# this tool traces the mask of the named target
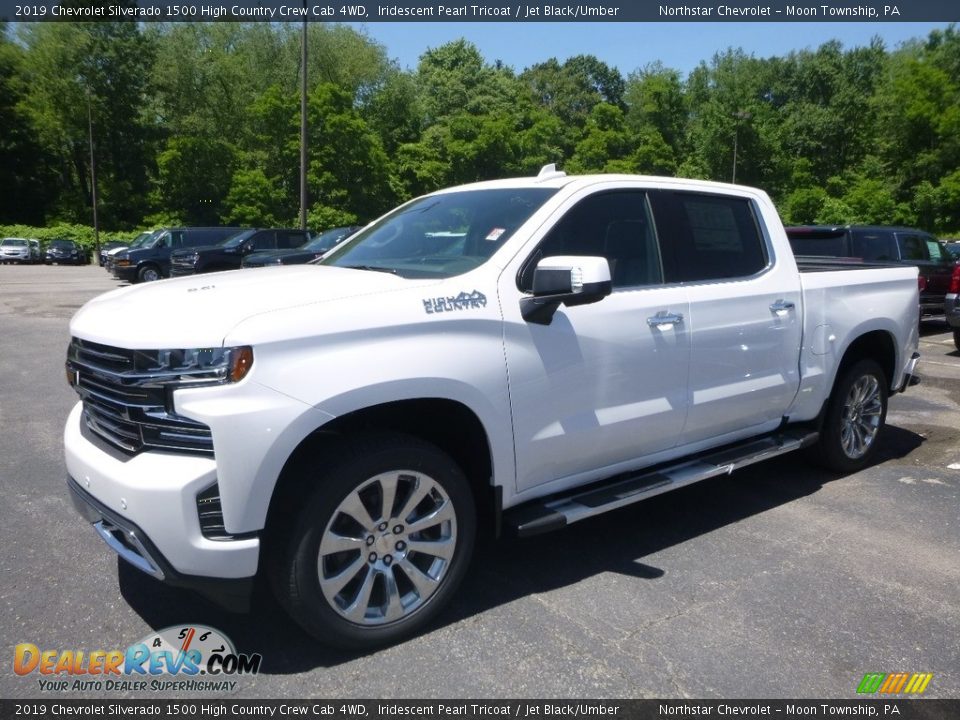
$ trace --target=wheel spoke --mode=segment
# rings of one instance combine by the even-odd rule
[[[324,535],[321,542],[319,551],[321,556],[326,556],[334,553],[353,550],[362,550],[364,546],[364,541],[360,538],[346,537],[330,531]]]
[[[420,504],[430,491],[430,484],[421,477],[416,477],[416,486],[407,499],[402,508],[396,517],[400,520],[405,522],[410,513]]]
[[[437,540],[410,540],[407,545],[409,551],[413,551],[446,560],[450,560],[454,554],[456,543],[453,538],[450,537]]]
[[[386,521],[392,518],[392,512],[398,485],[399,475],[392,475],[387,479],[381,478],[380,483],[382,494],[382,503],[380,519]]]
[[[405,559],[403,559],[400,564],[404,573],[414,586],[421,600],[428,598],[434,592],[438,585],[438,581],[429,576],[412,563]]]
[[[404,612],[395,576],[391,568],[383,574],[385,582],[387,599],[386,600],[386,609],[384,615],[385,620],[392,621],[400,618]]]
[[[364,618],[369,605],[370,596],[372,592],[375,582],[376,574],[372,568],[368,567],[366,575],[353,602],[347,607],[342,610],[346,617],[356,622],[361,622]]]
[[[341,505],[339,511],[354,519],[366,531],[371,532],[377,524],[370,514],[360,497],[358,492],[354,490]]]
[[[452,504],[448,501],[444,500],[440,506],[430,513],[414,521],[407,526],[407,530],[410,535],[417,533],[441,523],[454,518],[455,514]]]
[[[350,581],[356,576],[358,571],[364,564],[364,559],[361,553],[355,560],[334,576],[326,577],[325,578],[322,565],[323,559],[320,560],[320,581],[321,585],[324,589],[326,595],[330,598],[337,596]]]

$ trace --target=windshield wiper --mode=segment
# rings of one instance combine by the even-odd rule
[[[354,269],[372,271],[383,272],[391,274],[398,274],[397,270],[389,267],[366,265],[344,265],[338,267],[343,267],[349,269]]]

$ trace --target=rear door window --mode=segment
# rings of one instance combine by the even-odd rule
[[[766,246],[758,225],[751,202],[748,198],[683,192],[659,191],[651,194],[658,235],[665,247],[669,246],[675,259],[673,273],[666,279],[690,282],[720,280],[749,277],[762,271],[768,264]]]

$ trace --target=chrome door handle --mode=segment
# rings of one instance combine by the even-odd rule
[[[683,315],[679,313],[670,313],[666,311],[660,311],[655,316],[647,318],[647,322],[650,327],[673,326],[682,324],[683,320]]]
[[[786,301],[782,299],[778,299],[776,302],[772,303],[769,307],[771,311],[779,315],[785,314],[786,312],[795,308],[795,304],[790,301]]]

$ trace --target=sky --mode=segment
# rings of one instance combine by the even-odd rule
[[[703,60],[709,62],[714,53],[734,46],[759,58],[785,55],[791,50],[814,49],[830,39],[840,39],[845,49],[868,45],[872,37],[879,36],[889,51],[911,38],[925,38],[932,29],[947,27],[948,23],[894,23],[880,22],[808,23],[742,22],[706,23],[690,22],[668,23],[460,23],[456,22],[402,23],[377,22],[361,25],[366,34],[386,47],[387,54],[405,69],[415,69],[421,53],[462,37],[475,44],[489,63],[499,60],[519,71],[555,56],[561,61],[580,54],[591,54],[610,65],[617,67],[623,75],[657,60],[685,76]]]

